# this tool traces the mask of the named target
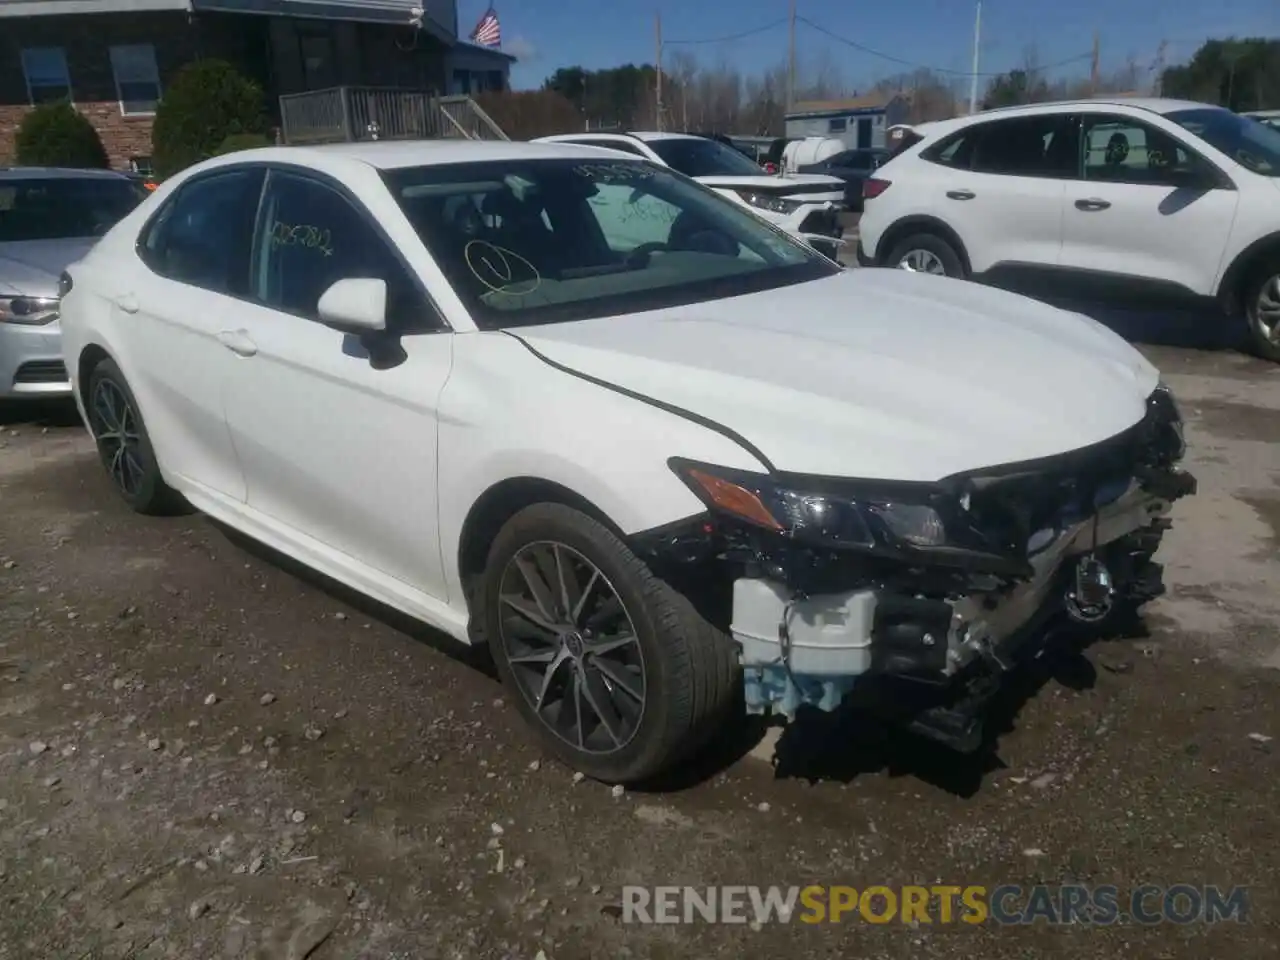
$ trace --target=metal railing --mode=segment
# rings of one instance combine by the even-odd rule
[[[496,123],[471,98],[464,96],[439,97],[428,92],[393,88],[343,86],[280,96],[283,139],[285,143],[297,145],[389,139],[509,139]]]

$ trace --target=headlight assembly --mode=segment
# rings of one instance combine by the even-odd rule
[[[745,190],[738,193],[748,205],[781,215],[789,215],[799,209],[803,204],[797,201],[762,193]]]
[[[0,323],[28,325],[42,325],[50,323],[58,317],[59,300],[55,298],[47,298],[18,296],[9,298],[0,297]]]
[[[897,492],[891,484],[868,484],[862,493],[853,490],[836,493],[818,489],[805,489],[803,482],[780,482],[769,476],[673,459],[670,465],[700,499],[713,510],[797,540],[837,547],[946,547],[950,541],[941,505],[934,502],[940,495],[931,490],[908,493],[909,484],[902,484]]]
[[[1019,576],[1028,570],[1025,556],[1012,556],[978,532],[960,501],[935,484],[844,480],[768,475],[672,458],[669,465],[711,512],[810,547],[865,552],[910,561],[925,562]]]

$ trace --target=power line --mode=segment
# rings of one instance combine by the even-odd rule
[[[734,41],[766,32],[788,23],[787,19],[783,18],[753,29],[726,36],[710,38],[665,40],[663,45],[693,45],[716,44]]]
[[[936,67],[900,58],[866,46],[835,33],[802,16],[797,16],[797,20],[819,33],[831,39],[867,54],[902,66],[928,70],[932,72],[967,77],[974,75],[972,71]],[[1037,71],[1046,71],[1090,59],[1093,52],[1088,52],[1048,65],[1037,67]],[[1005,75],[1008,71],[997,71],[993,72],[978,72],[978,76],[993,77]]]

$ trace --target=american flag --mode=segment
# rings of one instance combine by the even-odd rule
[[[471,40],[481,46],[497,48],[501,46],[501,33],[499,19],[494,9],[491,5],[477,24],[471,35]]]

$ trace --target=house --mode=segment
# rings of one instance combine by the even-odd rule
[[[182,66],[202,56],[228,60],[263,87],[273,122],[279,123],[279,96],[348,84],[465,94],[506,88],[513,57],[460,39],[456,0],[0,0],[0,165],[12,159],[15,131],[31,105],[68,97],[96,126],[114,167],[149,170],[152,118],[166,84]]]
[[[904,94],[874,94],[851,99],[798,102],[785,115],[785,132],[787,137],[802,137],[817,136],[839,139],[851,149],[885,148],[885,132],[888,127],[907,122],[910,114],[910,99]]]

